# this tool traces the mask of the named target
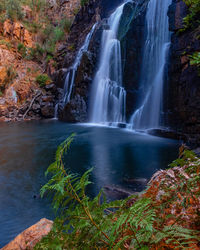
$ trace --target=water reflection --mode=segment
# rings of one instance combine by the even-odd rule
[[[134,189],[141,188],[136,185],[126,181],[126,179],[137,178],[149,178],[158,168],[165,167],[177,156],[178,150],[178,144],[176,141],[136,134],[124,130],[101,127],[96,127],[81,125],[71,125],[54,121],[48,122],[38,122],[9,124],[1,123],[0,126],[0,248],[4,245],[19,233],[43,217],[52,218],[53,214],[48,200],[34,199],[34,195],[38,196],[40,188],[46,181],[44,177],[44,172],[48,166],[53,160],[57,146],[73,132],[78,133],[65,160],[66,166],[74,172],[82,173],[89,168],[94,167],[94,169],[91,177],[94,184],[90,187],[89,192],[92,196],[97,193],[99,189],[106,185],[119,185],[123,187]]]

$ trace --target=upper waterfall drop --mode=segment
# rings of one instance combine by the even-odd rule
[[[122,72],[121,51],[121,47],[120,42],[117,37],[120,20],[123,13],[124,3],[116,9],[114,13],[110,16],[107,22],[109,29],[104,30],[102,34],[100,53],[100,58],[99,65],[94,78],[93,83],[92,89],[91,108],[91,117],[90,122],[95,123],[112,124],[125,122],[125,114],[126,92],[122,85]]]
[[[131,128],[138,129],[158,128],[161,124],[161,117],[163,101],[163,95],[164,79],[165,67],[170,44],[170,35],[168,19],[167,12],[172,0],[150,0],[146,16],[146,39],[144,49],[143,59],[140,82],[140,89],[143,90],[143,94],[144,95],[140,96],[139,105],[140,106],[134,113],[131,118],[130,123]]]

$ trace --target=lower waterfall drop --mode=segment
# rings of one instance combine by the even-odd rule
[[[123,13],[124,3],[115,10],[115,11],[110,17],[107,22],[109,29],[104,30],[102,35],[100,55],[100,60],[98,68],[95,76],[93,82],[91,104],[91,113],[90,122],[111,125],[113,126],[118,123],[124,123],[125,121],[126,92],[122,85],[122,72],[121,51],[121,47],[120,42],[117,38],[119,25],[121,17]]]
[[[170,39],[171,35],[169,29],[168,17],[167,14],[169,6],[173,0],[150,0],[146,16],[146,30],[147,34],[144,49],[143,59],[140,82],[140,87],[143,91],[143,95],[140,96],[139,105],[140,106],[134,113],[131,118],[129,127],[133,129],[141,129],[158,128],[161,124],[161,117],[163,101],[163,93],[164,81],[165,67],[170,44]]]

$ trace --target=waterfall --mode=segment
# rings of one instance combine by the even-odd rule
[[[99,65],[94,78],[92,85],[91,109],[91,113],[90,122],[95,123],[112,124],[125,122],[125,114],[126,92],[122,85],[122,73],[121,50],[120,42],[117,38],[119,25],[120,21],[123,11],[124,3],[115,10],[115,11],[107,20],[107,28],[103,31],[101,40],[100,57]]]
[[[65,79],[64,90],[64,103],[67,104],[70,100],[73,87],[77,70],[79,65],[80,65],[81,60],[84,52],[87,52],[90,42],[91,39],[93,34],[96,27],[96,24],[94,24],[92,28],[86,38],[83,45],[78,52],[77,56],[76,57],[74,63],[70,69],[69,69]]]
[[[143,94],[140,98],[140,106],[134,113],[131,118],[130,123],[132,128],[137,129],[158,128],[162,123],[161,117],[163,101],[163,95],[164,79],[165,67],[170,44],[170,35],[168,19],[167,12],[172,0],[150,0],[146,16],[146,39],[144,49],[143,60],[141,74],[140,84],[140,88],[143,92]]]

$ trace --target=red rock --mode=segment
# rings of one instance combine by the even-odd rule
[[[12,241],[4,247],[3,246],[2,250],[20,250],[33,249],[36,244],[45,236],[51,231],[53,225],[53,221],[43,218],[37,223],[30,227],[20,234]]]

